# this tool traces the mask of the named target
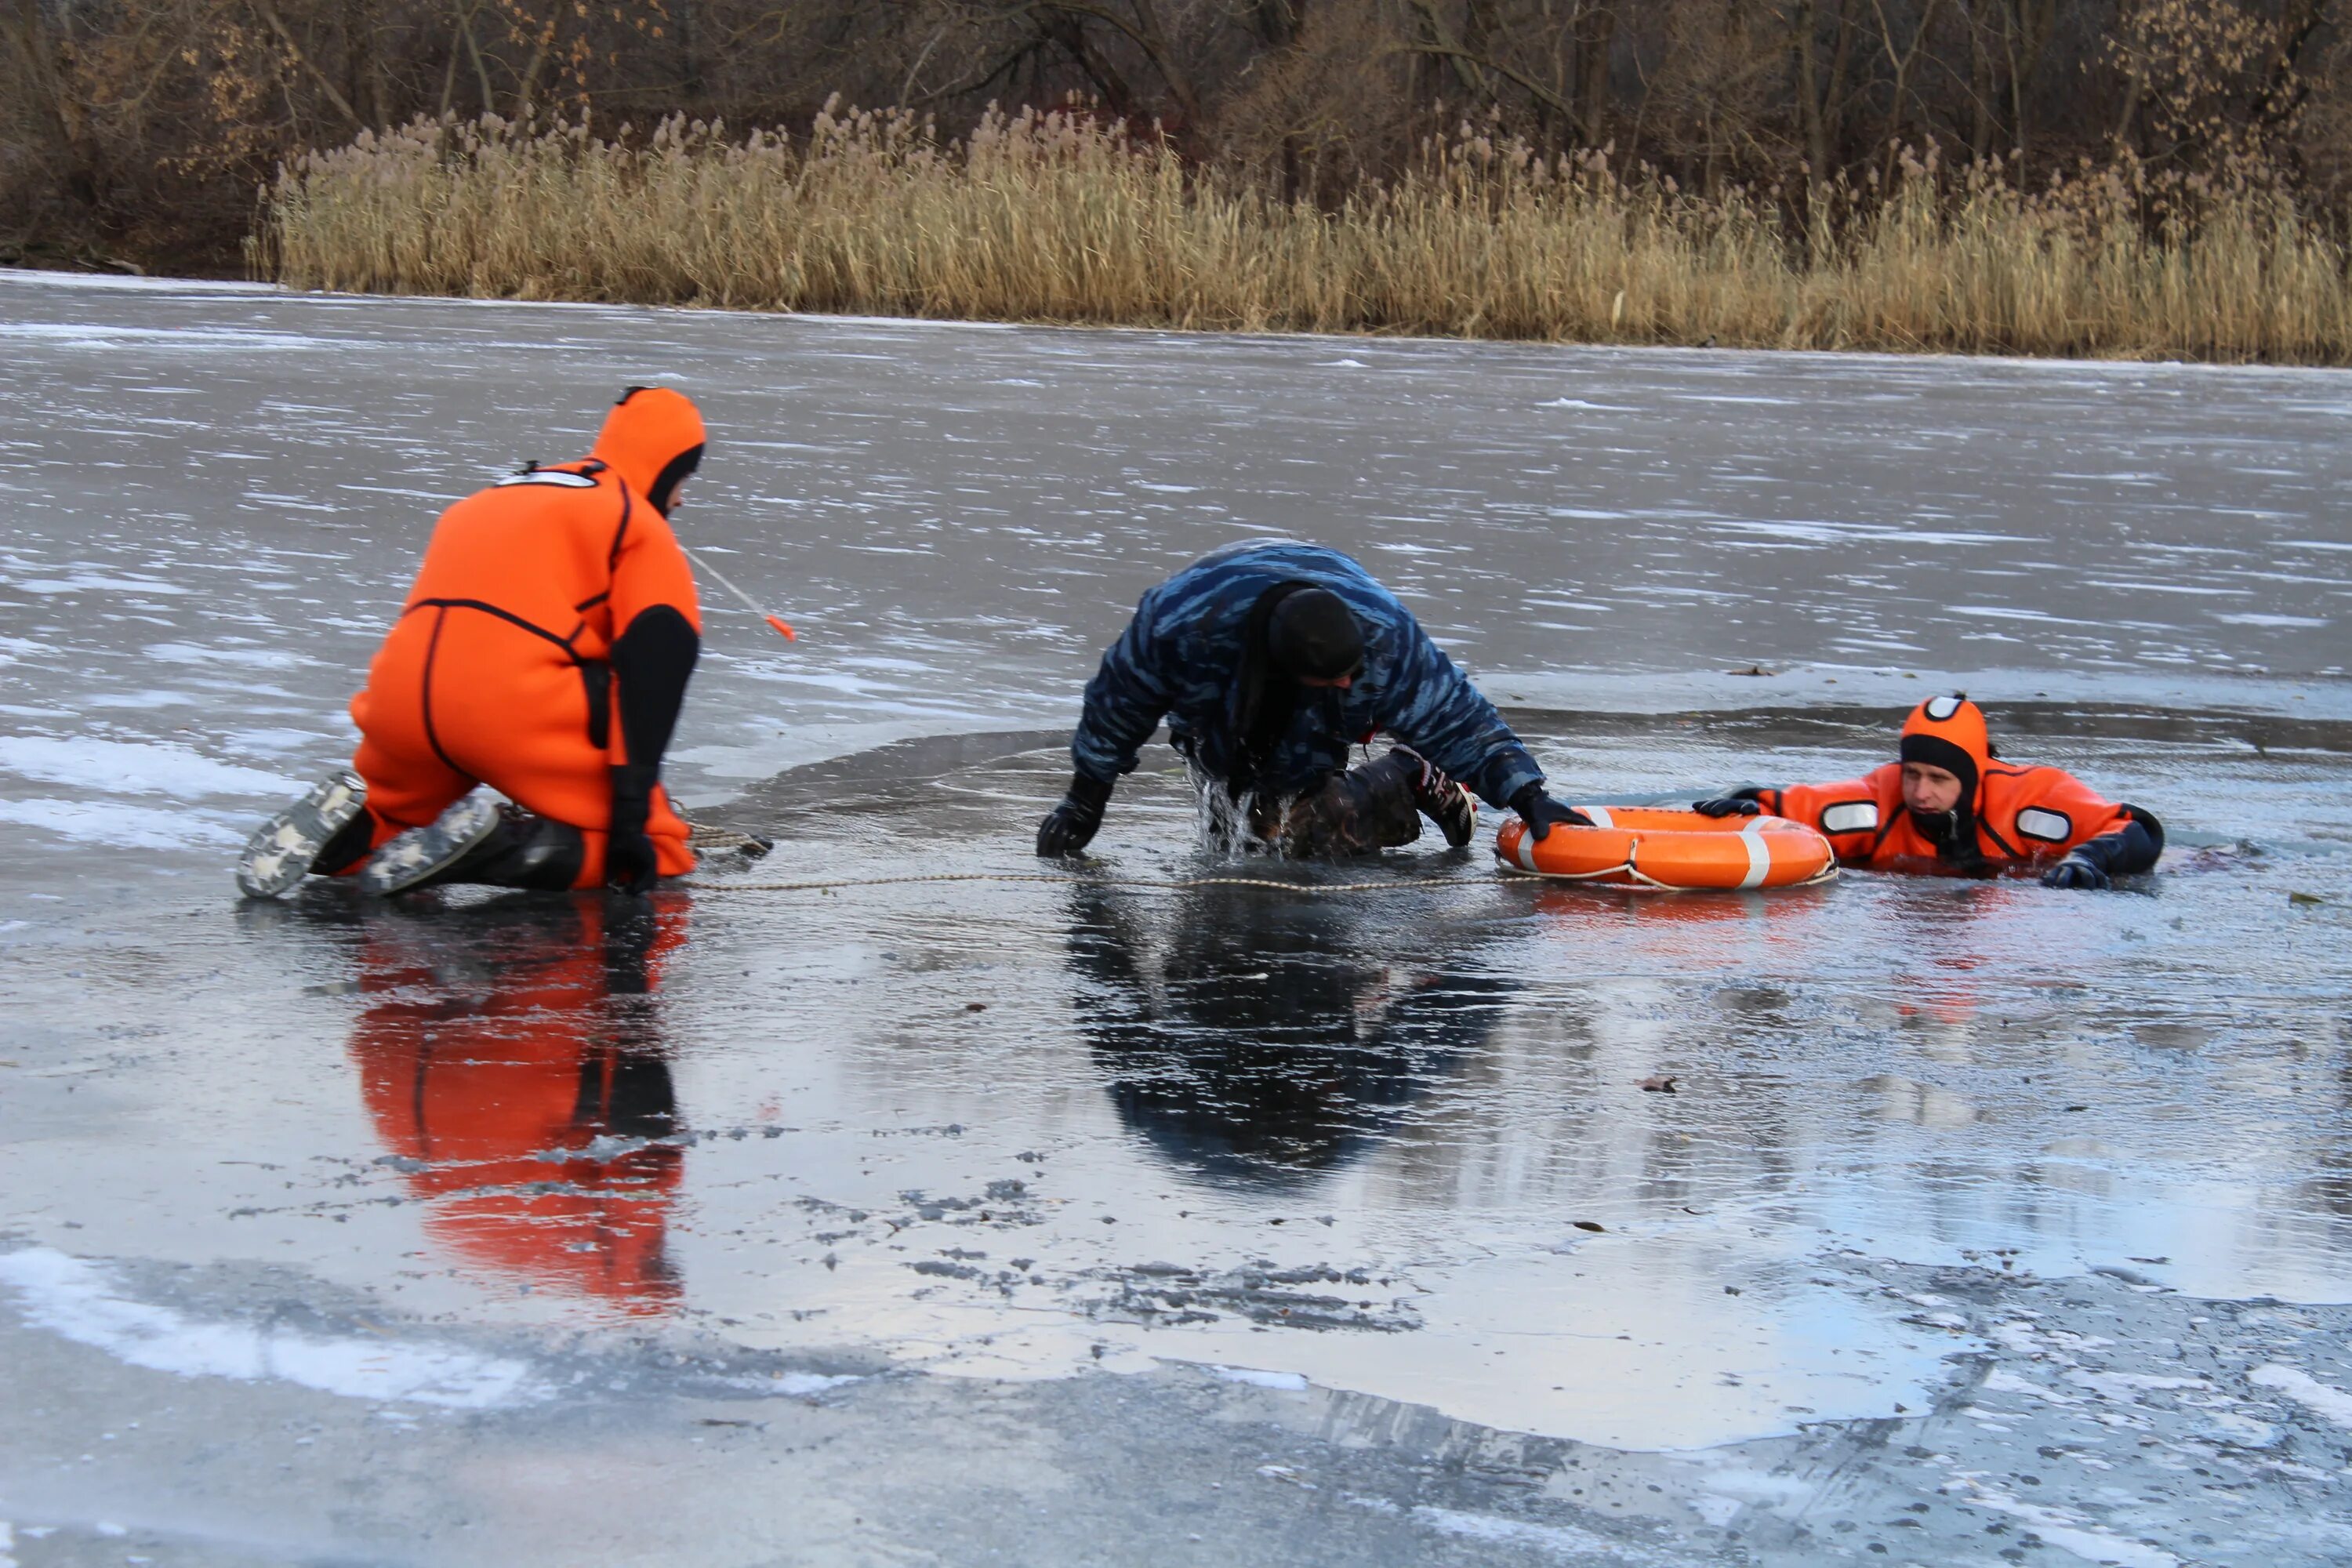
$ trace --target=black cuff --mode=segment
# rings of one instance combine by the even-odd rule
[[[1082,773],[1075,773],[1066,793],[1070,799],[1095,811],[1100,811],[1108,803],[1113,793],[1113,783],[1095,779]]]
[[[659,781],[659,768],[635,763],[612,766],[609,770],[611,792],[611,831],[617,833],[643,833],[649,816],[651,793]]]
[[[2089,861],[2111,876],[2135,875],[2152,869],[2162,852],[2161,828],[2152,835],[2143,821],[2136,819],[2118,831],[2095,837],[2075,847],[2069,854]]]

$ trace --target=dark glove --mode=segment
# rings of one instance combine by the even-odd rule
[[[1543,842],[1554,826],[1592,826],[1591,820],[1580,813],[1549,797],[1545,792],[1540,780],[1524,786],[1511,797],[1510,805],[1525,823],[1538,843]]]
[[[1040,857],[1052,858],[1076,854],[1088,844],[1099,828],[1113,785],[1081,774],[1075,774],[1063,800],[1045,816],[1037,832],[1035,853]]]
[[[2088,857],[2077,851],[2069,854],[2042,878],[2044,886],[2053,888],[2095,889],[2108,889],[2112,883],[2109,872]]]
[[[1760,815],[1763,809],[1759,798],[1762,790],[1750,787],[1729,792],[1725,795],[1695,802],[1693,810],[1712,819],[1733,816],[1747,816]]]
[[[658,769],[641,765],[619,765],[609,768],[612,805],[603,877],[607,884],[631,893],[650,889],[659,875],[656,849],[646,831],[652,791],[658,780]]]

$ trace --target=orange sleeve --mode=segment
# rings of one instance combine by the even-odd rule
[[[2108,801],[2070,774],[2055,767],[2034,767],[2017,782],[2021,787],[2010,792],[2000,816],[1990,824],[2021,854],[2032,859],[2058,856],[2091,839],[2123,831],[2136,819],[2132,808]]]
[[[698,637],[701,631],[698,601],[689,563],[666,519],[650,505],[633,496],[630,518],[617,543],[611,588],[612,637],[623,637],[639,614],[656,605],[668,605],[683,615]]]
[[[1899,806],[1899,764],[1887,764],[1861,778],[1823,784],[1792,785],[1763,792],[1759,801],[1770,813],[1817,828],[1830,839],[1842,862],[1868,859],[1881,839],[1890,810]]]

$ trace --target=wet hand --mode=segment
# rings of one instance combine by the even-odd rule
[[[2098,889],[2111,887],[2111,878],[2105,870],[2087,858],[2077,854],[2069,854],[2042,878],[2043,885],[2051,888]]]
[[[1100,826],[1112,787],[1081,774],[1074,776],[1066,796],[1040,823],[1034,852],[1041,858],[1056,858],[1078,853],[1091,841]]]
[[[1554,826],[1592,826],[1591,820],[1580,813],[1549,797],[1539,782],[1525,785],[1509,803],[1538,842],[1543,842]]]
[[[1761,815],[1762,809],[1757,789],[1733,791],[1724,795],[1699,800],[1694,803],[1693,810],[1705,816],[1717,818],[1733,816],[1748,816]]]

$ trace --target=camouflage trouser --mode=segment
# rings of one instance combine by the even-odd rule
[[[1416,842],[1422,830],[1416,794],[1423,774],[1423,763],[1408,751],[1393,750],[1370,763],[1328,775],[1321,784],[1302,793],[1284,811],[1278,803],[1252,803],[1251,827],[1260,838],[1276,845],[1286,858],[1360,856]]]

